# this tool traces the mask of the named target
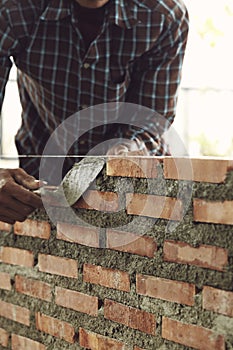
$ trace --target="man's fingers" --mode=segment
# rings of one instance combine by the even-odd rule
[[[42,207],[42,201],[40,197],[32,192],[17,184],[13,182],[7,182],[2,189],[2,193],[5,194],[5,195],[1,201],[1,202],[6,203],[7,207],[12,207],[13,204],[14,206],[14,201],[17,200],[20,205],[25,205],[30,207],[33,209]],[[11,204],[9,206],[9,200]]]
[[[37,189],[40,187],[40,183],[33,177],[27,174],[24,170],[20,169],[0,169],[0,220],[12,224],[16,221],[24,221],[30,213],[31,213],[37,208],[42,208],[42,201],[40,197],[29,190],[32,189]]]
[[[18,200],[21,203],[28,206],[32,207],[34,209],[43,207],[42,200],[39,196],[28,190],[21,188],[23,189],[18,190],[18,189],[14,192],[13,197],[14,198]]]
[[[32,176],[26,173],[23,169],[19,168],[17,169],[12,169],[11,174],[15,181],[20,185],[21,185],[27,189],[32,190],[37,189],[44,183],[36,179]]]
[[[15,215],[18,214],[20,214],[21,217],[26,217],[36,209],[34,208],[29,205],[24,204],[21,202],[20,202],[14,198],[10,198],[5,207],[8,211],[8,212],[10,211],[15,213]]]
[[[10,218],[14,220],[21,221],[25,220],[27,216],[35,210],[35,208],[30,205],[20,202],[16,199],[10,196],[6,195],[3,199],[1,197],[0,204],[1,209],[0,214],[0,216],[4,216]]]
[[[0,203],[1,207],[1,209],[0,216],[3,217],[10,219],[8,220],[19,221],[24,221],[30,213],[34,211],[34,208],[31,207],[18,202],[18,201],[12,198],[7,198],[7,199],[5,202],[4,200],[4,204]]]
[[[10,224],[14,224],[16,220],[13,219],[7,216],[0,215],[0,221]]]
[[[1,217],[4,217],[7,221],[4,222],[13,223],[16,221],[22,221],[26,220],[27,216],[28,215],[24,215],[24,213],[20,212],[16,212],[10,208],[5,207],[7,208],[1,208]]]

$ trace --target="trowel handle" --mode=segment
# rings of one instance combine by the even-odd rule
[[[33,190],[33,194],[34,193],[38,195],[41,196],[41,191],[52,192],[57,190],[58,188],[58,186],[53,186],[45,185],[47,186],[43,186],[35,190]]]

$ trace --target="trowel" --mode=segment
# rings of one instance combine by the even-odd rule
[[[96,178],[103,168],[105,164],[105,158],[101,157],[86,157],[79,162],[75,163],[71,169],[67,173],[59,186],[42,186],[39,190],[34,192],[39,194],[46,199],[47,198],[59,203],[61,201],[62,205],[71,206],[80,198],[93,182]]]

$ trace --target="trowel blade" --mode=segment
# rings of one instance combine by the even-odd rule
[[[60,185],[55,190],[51,191],[46,191],[46,186],[40,190],[42,196],[44,195],[49,197],[59,202],[59,201],[64,203],[64,200],[70,206],[77,202],[77,201],[84,193],[88,189],[91,184],[96,178],[103,168],[105,164],[105,158],[101,157],[86,157],[79,162],[75,163],[65,176],[62,181]]]

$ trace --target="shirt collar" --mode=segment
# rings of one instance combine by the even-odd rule
[[[136,25],[139,21],[137,17],[138,7],[138,5],[132,0],[109,0],[111,1],[109,11],[109,19],[111,22],[124,29],[129,29]]]
[[[71,15],[70,2],[67,0],[51,0],[40,17],[42,20],[49,21],[56,21],[64,18]]]
[[[110,22],[114,23],[118,26],[124,29],[129,29],[136,25],[140,21],[138,17],[138,13],[139,7],[144,5],[142,5],[144,1],[130,0],[110,0],[109,9],[109,18]],[[64,0],[51,0],[48,5],[45,9],[40,18],[43,20],[56,21],[72,15],[71,8],[72,1]]]

